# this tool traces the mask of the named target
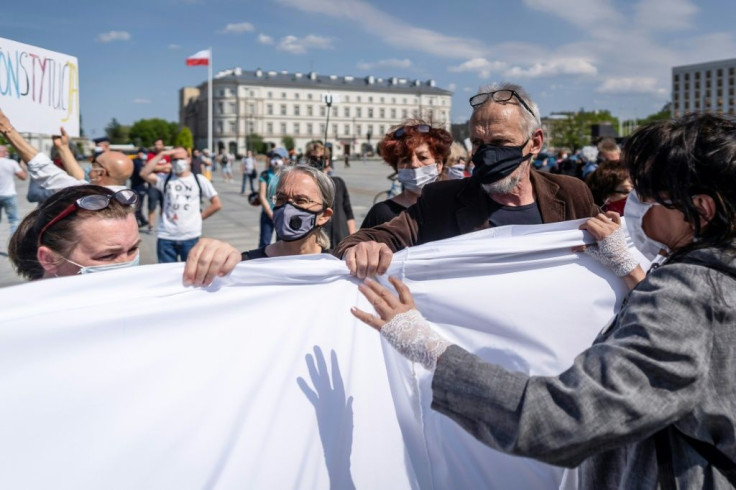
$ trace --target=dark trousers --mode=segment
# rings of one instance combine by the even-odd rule
[[[274,228],[274,224],[272,220],[268,217],[266,213],[262,211],[260,219],[260,235],[258,248],[261,248],[265,246],[270,244],[273,236]]]

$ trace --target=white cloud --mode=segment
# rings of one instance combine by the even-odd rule
[[[492,62],[482,57],[478,57],[469,60],[456,66],[450,66],[447,71],[460,73],[465,72],[472,72],[477,73],[480,78],[490,78],[492,72],[505,70],[507,65],[505,62],[499,61],[494,61]]]
[[[595,76],[598,72],[597,68],[587,60],[576,58],[562,59],[554,60],[536,63],[527,68],[523,68],[516,66],[511,68],[505,72],[505,76],[511,78],[528,78],[549,77],[565,75],[572,75]]]
[[[412,66],[412,62],[408,59],[386,59],[373,62],[364,62],[362,61],[357,64],[357,68],[361,70],[368,70],[388,68],[408,68]]]
[[[172,43],[168,45],[168,48],[172,50],[175,50],[180,48],[180,45]]]
[[[454,92],[457,88],[457,85],[454,83],[450,83],[449,85],[448,83],[447,89]]]
[[[239,23],[231,23],[226,25],[225,28],[218,32],[224,34],[239,34],[245,32],[251,32],[255,29],[252,23],[246,22]]]
[[[594,90],[599,93],[619,95],[630,94],[642,94],[658,96],[668,96],[668,91],[660,86],[656,78],[646,77],[631,77],[627,78],[613,78],[605,80],[602,85]]]
[[[290,35],[285,37],[280,40],[277,46],[277,49],[294,54],[302,54],[311,49],[333,49],[332,43],[332,39],[325,37],[310,34],[302,38]]]
[[[258,42],[262,44],[269,45],[273,44],[274,42],[273,38],[267,35],[260,33],[257,38]]]
[[[131,35],[125,31],[113,31],[115,30],[99,34],[97,40],[100,42],[106,43],[116,41],[127,41],[131,39]]]
[[[279,3],[296,8],[302,11],[309,12],[340,19],[346,19],[354,21],[356,25],[390,45],[404,49],[414,50],[452,59],[472,58],[483,55],[486,49],[481,42],[470,39],[449,36],[405,23],[377,9],[366,2],[358,0],[277,0]]]
[[[687,0],[641,0],[635,7],[636,16],[635,20],[642,28],[661,31],[666,30],[681,30],[691,28],[693,24],[693,18],[698,11],[698,9],[694,4]]]
[[[137,104],[149,104],[153,102],[149,99],[145,98],[136,98],[132,100],[132,103]]]

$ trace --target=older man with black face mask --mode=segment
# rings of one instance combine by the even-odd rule
[[[473,111],[470,122],[470,132],[475,166],[472,178],[439,182],[426,185],[418,202],[390,221],[374,228],[362,229],[343,240],[334,253],[345,260],[351,273],[361,278],[385,272],[390,264],[393,253],[403,248],[495,226],[548,223],[595,216],[599,211],[587,186],[577,178],[538,172],[532,168],[532,162],[543,146],[544,138],[537,106],[522,87],[512,84],[494,84],[481,89],[470,101]]]
[[[190,158],[185,149],[180,146],[171,150],[162,151],[146,163],[139,175],[163,194],[163,208],[157,229],[157,254],[159,263],[185,261],[192,247],[197,243],[202,232],[202,221],[221,209],[222,205],[216,191],[208,179],[200,175],[193,174],[190,170]],[[155,169],[165,157],[169,157],[171,162],[171,175],[155,174]],[[203,197],[211,203],[202,211],[200,207]]]

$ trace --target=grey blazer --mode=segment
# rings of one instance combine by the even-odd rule
[[[440,357],[433,379],[433,408],[455,420],[479,440],[502,451],[568,467],[580,466],[582,488],[654,489],[658,487],[658,465],[653,435],[662,429],[675,426],[681,432],[717,447],[726,456],[736,462],[736,279],[706,266],[672,262],[654,270],[632,291],[611,326],[597,337],[593,345],[576,358],[572,367],[556,377],[532,377],[483,362],[458,346],[452,346]],[[705,460],[674,430],[667,430],[672,466],[678,488],[732,488],[725,476]],[[736,259],[712,248],[689,253],[688,258],[736,268]]]

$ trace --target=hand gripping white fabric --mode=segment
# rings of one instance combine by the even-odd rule
[[[434,370],[438,359],[451,344],[451,343],[438,334],[431,328],[429,323],[418,310],[414,309],[396,315],[382,327],[381,333],[395,349],[405,357],[413,362],[418,362],[429,370]]]
[[[621,227],[602,240],[598,241],[596,245],[588,245],[584,252],[611,270],[616,276],[621,277],[625,276],[634,270],[640,264],[628,249],[624,232]]]

